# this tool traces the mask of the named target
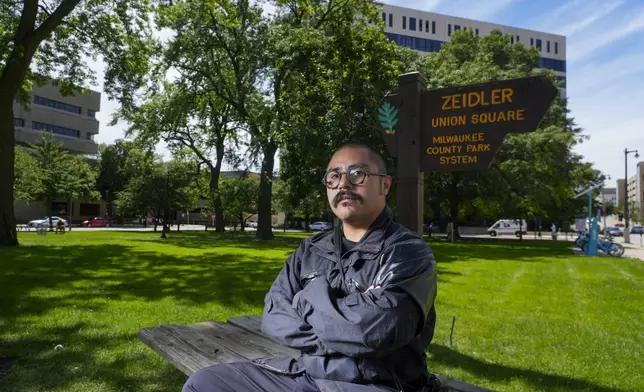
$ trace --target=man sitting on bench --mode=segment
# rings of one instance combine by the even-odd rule
[[[57,222],[55,230],[56,235],[57,234],[62,233],[60,234],[65,234],[65,222],[61,219],[60,218]]]
[[[424,352],[433,338],[435,323],[436,269],[432,251],[421,237],[393,221],[385,200],[392,181],[379,154],[365,145],[346,145],[334,153],[323,180],[333,212],[343,222],[335,230],[321,233],[302,241],[301,245],[288,259],[266,296],[261,329],[283,345],[302,351],[300,358],[268,357],[247,362],[217,365],[198,370],[185,384],[182,392],[307,391],[344,391],[349,392],[394,391],[431,391],[435,379],[429,376]]]

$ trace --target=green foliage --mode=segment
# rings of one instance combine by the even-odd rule
[[[245,173],[238,178],[232,178],[225,176],[221,178],[220,192],[222,200],[224,213],[236,223],[241,225],[241,229],[244,230],[246,220],[257,213],[257,203],[259,191],[259,179],[250,177]]]
[[[123,215],[132,217],[141,216],[145,217],[150,216],[163,221],[164,229],[162,234],[164,238],[169,224],[176,216],[177,211],[193,209],[199,196],[193,183],[194,177],[193,173],[194,163],[175,159],[170,162],[162,162],[149,155],[139,164],[138,170],[122,191],[118,193],[116,203]]]
[[[41,167],[36,159],[28,149],[21,146],[16,147],[15,166],[16,175],[14,185],[14,199],[23,201],[28,203],[36,200],[42,192],[43,180],[43,172]]]
[[[33,194],[30,199],[44,201],[48,207],[53,200],[59,199],[64,200],[96,200],[101,196],[96,190],[96,173],[84,157],[70,154],[62,149],[62,144],[57,142],[52,133],[42,132],[40,144],[30,146],[34,153],[34,158],[39,168],[37,176],[40,180],[40,185],[35,187],[38,191]]]

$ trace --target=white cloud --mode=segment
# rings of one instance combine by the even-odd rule
[[[630,17],[623,21],[610,20],[610,28],[601,28],[602,34],[587,34],[579,39],[572,39],[568,41],[567,57],[568,61],[572,63],[585,59],[594,55],[600,49],[607,45],[644,30],[644,8],[640,8],[637,12],[628,14],[634,16]]]
[[[606,2],[602,1],[597,7],[593,7],[593,10],[581,19],[565,24],[563,24],[559,34],[568,36],[578,32],[589,26],[608,15],[624,3],[624,1]]]

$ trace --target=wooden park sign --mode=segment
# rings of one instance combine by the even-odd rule
[[[384,130],[384,138],[390,155],[398,158],[398,221],[410,229],[422,233],[423,199],[423,171],[450,171],[483,169],[488,168],[507,134],[511,132],[531,132],[535,130],[557,94],[555,86],[545,77],[532,77],[472,85],[431,90],[426,90],[423,77],[418,73],[400,75],[398,94],[386,96],[378,112],[378,118]]]

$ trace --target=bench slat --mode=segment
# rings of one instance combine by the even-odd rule
[[[219,322],[205,322],[189,326],[211,339],[248,359],[252,359],[269,356],[291,356],[296,358],[300,356],[300,352],[280,345],[264,336],[253,333],[237,327],[233,325]]]
[[[139,337],[143,342],[185,374],[189,376],[202,368],[216,364],[242,361],[247,359],[235,352],[217,344],[197,331],[185,325],[161,325],[153,328],[147,328],[140,330]]]
[[[231,324],[246,330],[250,332],[261,336],[265,336],[261,329],[261,316],[253,315],[248,316],[238,316],[230,318],[226,321]]]

